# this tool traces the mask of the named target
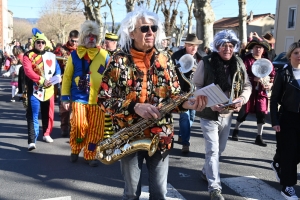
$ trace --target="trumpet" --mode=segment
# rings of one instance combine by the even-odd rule
[[[58,60],[67,61],[68,59],[68,58],[60,56],[56,56],[57,61]]]

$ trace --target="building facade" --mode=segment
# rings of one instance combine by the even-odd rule
[[[275,34],[274,34],[276,41],[275,48],[276,54],[287,51],[289,46],[293,43],[300,40],[300,2],[299,0],[277,0],[276,13]]]
[[[7,45],[13,40],[13,14],[12,12],[8,10],[7,0],[0,0],[0,12],[1,10],[0,19],[0,49],[4,50]]]
[[[254,15],[252,11],[251,11],[249,15],[247,17],[247,36],[249,36],[250,32],[256,32],[260,37],[268,32],[273,34],[274,30],[275,21],[275,17],[274,14],[269,13],[261,14]],[[213,27],[214,29],[214,34],[215,34],[220,31],[226,29],[230,29],[234,31],[237,35],[239,38],[239,17],[225,17],[215,22]]]

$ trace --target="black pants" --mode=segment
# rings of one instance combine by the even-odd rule
[[[238,114],[238,116],[236,120],[236,121],[241,123],[245,121],[247,116],[250,113],[246,113],[245,109],[245,105],[243,105]],[[266,113],[259,111],[256,112],[257,124],[265,124],[265,114]]]
[[[299,127],[300,119],[300,113],[296,113],[292,112],[284,111],[280,121],[280,125],[281,131],[279,135],[280,139],[280,154],[281,172],[280,183],[285,186],[292,186],[297,184],[297,165],[300,160],[300,125]]]

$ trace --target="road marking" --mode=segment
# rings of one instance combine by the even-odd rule
[[[190,177],[190,175],[182,173],[179,173],[179,176],[183,178],[188,177]]]
[[[166,200],[186,200],[172,185],[168,183],[167,186],[167,196]],[[142,186],[142,191],[141,195],[139,199],[142,200],[149,200],[149,186]]]
[[[278,200],[283,199],[283,196],[281,195],[279,190],[277,190],[254,176],[244,176],[246,177],[225,178],[221,179],[221,181],[233,190],[239,194],[247,200]]]
[[[43,200],[71,200],[71,196],[66,196],[64,197],[59,197],[47,199],[40,199]]]

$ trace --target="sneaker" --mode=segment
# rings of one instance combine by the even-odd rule
[[[283,186],[281,193],[284,198],[288,200],[298,200],[298,196],[297,198],[295,191],[293,187],[285,186]]]
[[[35,143],[30,143],[28,146],[28,151],[32,151],[32,150],[36,149],[36,147]]]
[[[49,136],[43,136],[43,140],[48,143],[52,143],[53,141],[53,139]]]
[[[278,182],[280,183],[281,167],[280,169],[279,163],[275,162],[272,162],[271,165],[271,167],[275,173],[275,176]]]
[[[225,200],[223,196],[221,194],[221,190],[217,189],[214,190],[210,192],[210,196],[211,200]]]
[[[232,133],[232,135],[231,139],[234,141],[238,141],[238,134],[239,130],[235,129],[234,129]]]
[[[13,98],[9,101],[14,102],[15,102],[15,97],[12,97]]]
[[[257,135],[255,142],[255,144],[259,145],[260,146],[266,147],[267,145],[263,140],[261,135]]]
[[[200,176],[204,181],[208,182],[208,180],[206,176],[203,172],[204,171],[200,171]]]
[[[189,146],[187,145],[183,145],[181,150],[183,154],[184,153],[189,153]]]
[[[182,139],[179,135],[178,138],[177,142],[180,143],[182,142]]]
[[[74,163],[75,162],[78,160],[78,154],[75,154],[71,153],[70,160],[70,161]]]

